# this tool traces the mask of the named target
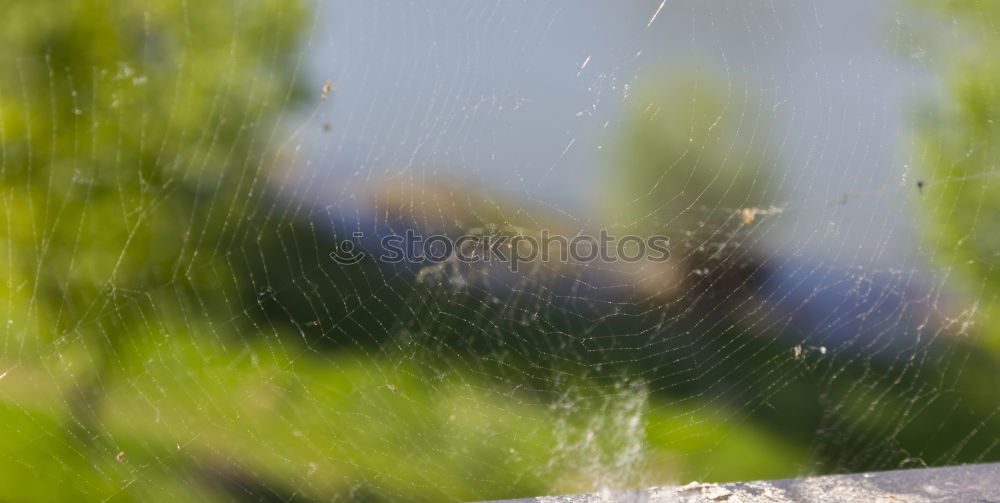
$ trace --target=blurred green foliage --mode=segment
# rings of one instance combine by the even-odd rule
[[[615,184],[607,210],[628,227],[649,233],[665,232],[678,241],[689,233],[703,237],[745,207],[767,208],[775,198],[770,178],[775,172],[769,168],[766,156],[768,126],[765,116],[732,91],[719,86],[720,79],[712,70],[696,65],[679,65],[667,74],[649,80],[655,84],[640,88],[636,94],[615,164],[623,167],[621,173],[613,178]]]
[[[940,265],[954,272],[955,284],[970,298],[982,299],[977,304],[982,342],[1000,355],[1000,304],[996,303],[1000,290],[1000,172],[1000,61],[995,56],[1000,47],[1000,29],[996,22],[1000,17],[1000,3],[966,0],[951,0],[940,2],[922,2],[937,15],[952,19],[961,36],[947,44],[950,53],[940,55],[948,63],[939,65],[945,72],[945,98],[920,117],[920,133],[917,153],[921,160],[923,190],[915,194],[927,224],[920,226]]]
[[[232,273],[218,252],[240,224],[232,215],[248,214],[260,193],[256,179],[266,158],[264,151],[278,111],[300,92],[292,80],[295,47],[305,12],[301,1],[213,2],[193,10],[182,1],[128,2],[76,1],[14,2],[6,7],[0,30],[3,72],[0,76],[0,108],[4,149],[1,179],[8,222],[1,232],[7,245],[1,253],[8,317],[16,328],[8,330],[8,344],[49,347],[60,336],[91,338],[90,343],[116,345],[119,334],[155,315],[149,310],[178,309],[175,292],[156,287],[181,284],[188,295],[219,310],[220,299],[233,295]],[[83,326],[114,311],[117,327]]]

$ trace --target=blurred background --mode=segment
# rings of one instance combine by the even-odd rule
[[[1000,6],[972,0],[822,1],[527,2],[228,0],[199,4],[177,0],[14,0],[0,22],[0,271],[0,493],[3,500],[464,501],[609,490],[698,481],[731,481],[1000,460],[1000,330],[998,304],[1000,109]],[[566,236],[609,230],[613,235],[670,236],[671,259],[665,263],[528,263],[515,273],[499,264],[338,263],[328,256],[346,240],[377,255],[379,237],[405,233],[538,235],[544,229]]]

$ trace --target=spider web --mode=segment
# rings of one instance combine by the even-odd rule
[[[991,5],[957,1],[942,9],[911,3],[751,1],[554,2],[260,2],[146,1],[113,8],[98,1],[17,3],[4,23],[0,110],[5,332],[0,357],[1,490],[19,500],[476,500],[641,487],[698,480],[727,481],[996,460],[999,428],[990,312],[995,301],[993,229],[995,73],[976,65],[998,34]],[[381,238],[406,233],[535,235],[543,229],[568,237],[598,234],[670,237],[669,262],[527,261],[516,271],[496,262],[389,262],[377,259]],[[330,257],[347,242],[368,256],[349,266]]]

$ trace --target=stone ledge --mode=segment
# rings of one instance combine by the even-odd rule
[[[596,503],[600,502],[645,503],[667,502],[688,503],[811,503],[869,502],[890,503],[935,503],[1000,502],[1000,463],[850,474],[808,477],[792,479],[715,484],[703,484],[695,482],[682,486],[660,487],[636,491],[611,492],[604,494],[549,496],[505,501],[505,503]]]

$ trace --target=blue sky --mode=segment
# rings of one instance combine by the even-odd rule
[[[617,2],[439,1],[377,2],[354,0],[320,4],[307,54],[311,87],[319,89],[327,79],[336,85],[329,102],[311,110],[300,163],[310,176],[298,177],[313,188],[324,187],[318,202],[349,200],[366,186],[386,178],[424,182],[443,176],[467,180],[510,198],[536,200],[587,221],[598,213],[601,195],[615,171],[613,152],[626,106],[635,106],[635,91],[694,63],[714,72],[729,91],[754,107],[732,113],[758,113],[776,129],[759,132],[782,175],[767,183],[780,183],[786,209],[780,229],[766,240],[779,250],[847,264],[916,264],[910,221],[914,162],[907,150],[911,138],[907,114],[933,90],[934,80],[919,42],[913,42],[911,14],[900,4],[857,0],[837,1],[751,0],[739,2],[688,0]],[[847,193],[851,204],[837,205]]]

